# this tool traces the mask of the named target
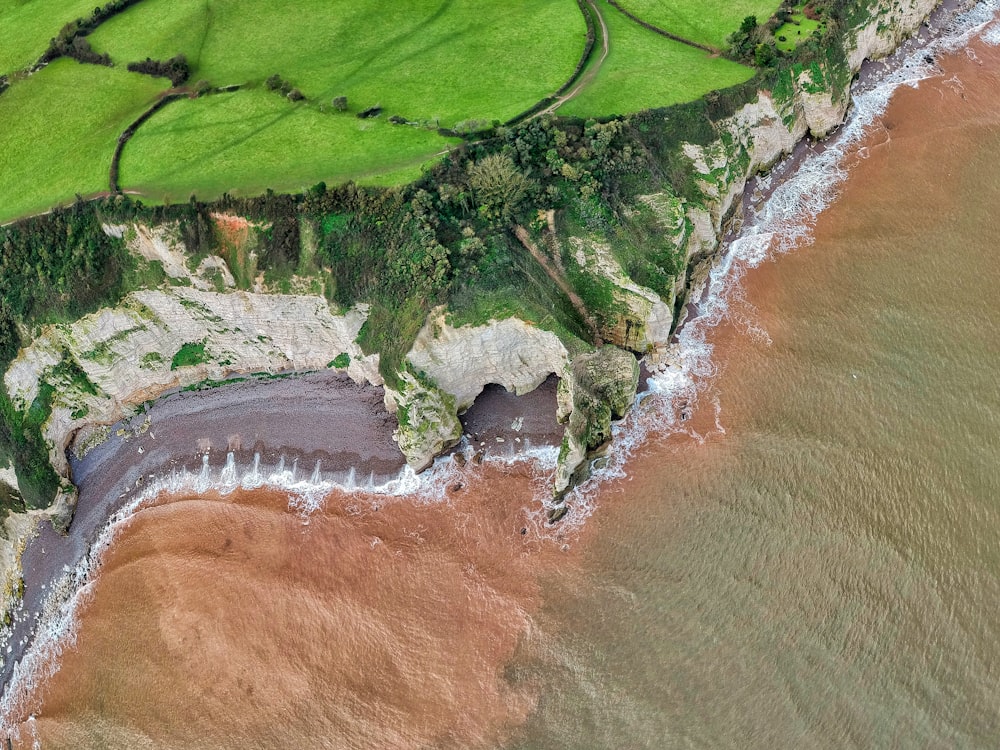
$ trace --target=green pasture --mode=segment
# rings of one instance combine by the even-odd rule
[[[364,121],[346,113],[325,113],[304,104],[293,104],[266,90],[252,89],[172,102],[140,128],[124,150],[120,165],[121,186],[158,200],[187,201],[192,193],[207,200],[226,192],[252,195],[271,188],[277,191],[298,191],[322,180],[334,184],[352,179],[378,182],[378,177],[388,172],[416,177],[422,164],[451,144],[434,131],[389,123],[383,117]]]
[[[801,12],[792,15],[791,21],[780,26],[774,33],[777,48],[784,52],[791,52],[802,42],[810,38],[813,32],[821,26],[821,22],[806,17]]]
[[[609,32],[610,51],[593,82],[578,95],[560,108],[559,114],[583,117],[622,114],[694,100],[710,91],[729,87],[748,80],[754,73],[752,69],[663,37],[640,26],[612,8],[601,5]]]
[[[93,0],[0,0],[0,28],[3,38],[0,48],[0,74],[9,73],[27,68],[37,61],[48,46],[49,42],[66,23],[90,14],[98,3]]]
[[[574,0],[509,0],[503,4],[478,0],[414,0],[390,4],[377,0],[296,0],[293,7],[270,0],[146,0],[104,23],[90,38],[92,46],[121,64],[147,58],[164,59],[183,52],[193,66],[192,80],[205,79],[216,85],[259,84],[276,72],[316,103],[328,104],[334,96],[346,96],[352,112],[378,105],[388,114],[423,120],[436,120],[447,127],[468,119],[508,119],[557,89],[570,76],[585,46],[585,23]]]
[[[44,210],[56,204],[71,201],[77,193],[86,195],[108,190],[108,172],[118,136],[154,99],[161,85],[153,79],[119,69],[80,64],[61,58],[28,78],[15,82],[0,98],[0,221]]]
[[[772,16],[781,3],[776,0],[618,0],[619,5],[640,19],[668,32],[699,43],[721,49],[725,49],[729,35],[738,30],[744,18],[753,14],[761,24]],[[609,7],[604,15],[612,14],[615,10]]]

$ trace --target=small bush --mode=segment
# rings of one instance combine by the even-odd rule
[[[175,370],[182,367],[198,365],[208,361],[204,342],[198,342],[196,343],[185,343],[174,356],[171,363],[171,370]]]
[[[333,359],[328,365],[329,368],[339,369],[343,369],[348,367],[351,361],[350,356],[347,352],[343,352]]]

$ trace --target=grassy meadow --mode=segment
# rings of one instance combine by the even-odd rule
[[[595,80],[578,96],[559,109],[559,114],[583,117],[621,114],[693,100],[713,90],[724,88],[746,81],[755,73],[752,69],[663,37],[640,26],[613,8],[602,6],[610,38],[610,51]]]
[[[95,0],[0,0],[0,29],[3,33],[3,41],[0,45],[0,75],[24,69],[36,62],[47,47],[50,39],[56,35],[64,24],[77,18],[88,15],[95,7]]]
[[[802,42],[810,38],[813,32],[821,27],[820,21],[807,18],[803,13],[795,13],[789,22],[781,25],[774,33],[777,48],[784,52],[790,52]]]
[[[295,0],[294,4],[254,0],[143,0],[102,23],[87,39],[94,51],[111,55],[112,68],[60,59],[28,78],[17,78],[0,97],[0,222],[42,210],[75,197],[107,191],[109,166],[118,134],[171,85],[168,80],[125,72],[129,62],[185,55],[192,71],[187,85],[240,86],[239,91],[172,102],[141,126],[123,151],[118,184],[150,201],[185,201],[193,194],[206,200],[226,192],[248,195],[270,189],[293,192],[321,181],[386,185],[408,183],[454,142],[436,133],[436,126],[474,128],[519,114],[559,88],[572,73],[585,47],[586,23],[575,0],[510,0],[506,3],[484,3],[479,0],[418,0],[388,4],[372,0]],[[609,29],[610,54],[599,68],[600,39],[583,89],[556,114],[583,117],[623,114],[690,100],[749,79],[752,69],[663,38],[641,27],[604,2],[597,3]],[[20,70],[38,58],[63,24],[94,11],[94,0],[0,0],[0,23],[7,33],[0,54],[0,70]],[[748,13],[770,14],[774,1],[619,0],[633,13],[674,33],[719,46]],[[274,73],[302,92],[306,100],[294,102],[264,84]],[[373,107],[382,108],[380,116],[362,120],[354,115]],[[347,97],[347,111],[336,111],[334,97]],[[393,115],[412,124],[389,124]]]
[[[760,23],[769,18],[779,7],[779,0],[617,0],[621,6],[637,17],[659,28],[698,43],[721,49],[725,48],[728,36],[737,30],[745,17],[755,15]]]
[[[351,112],[382,106],[386,116],[399,115],[412,120],[437,120],[448,128],[465,119],[507,120],[558,88],[569,76],[583,52],[586,26],[574,0],[510,0],[504,3],[485,3],[480,0],[414,0],[402,4],[371,0],[298,0],[292,13],[285,4],[259,0],[146,0],[102,25],[90,38],[93,47],[120,62],[185,54],[192,65],[192,80],[205,79],[218,86],[232,84],[260,84],[275,72],[301,90],[311,102],[328,104],[333,97],[346,95]]]
[[[59,59],[28,78],[15,82],[0,98],[0,222],[44,210],[56,204],[72,201],[77,193],[86,195],[108,190],[108,170],[118,137],[122,130],[154,100],[162,85],[149,77],[101,66],[83,65],[69,59]]]
[[[347,113],[324,113],[304,104],[293,104],[266,90],[252,89],[172,102],[140,129],[124,150],[120,167],[122,184],[141,193],[174,202],[186,201],[193,192],[201,199],[211,199],[225,192],[255,194],[270,188],[281,191],[298,191],[324,179],[332,184],[350,179],[373,178],[410,167],[407,177],[419,176],[419,166],[451,144],[432,130],[389,124],[383,117],[363,121]]]

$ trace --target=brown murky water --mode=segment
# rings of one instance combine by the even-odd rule
[[[719,374],[706,380],[686,432],[652,438],[626,466],[627,477],[602,486],[587,525],[560,538],[540,538],[532,516],[533,479],[527,468],[485,469],[441,505],[333,497],[306,522],[279,493],[255,491],[219,498],[180,498],[139,513],[110,553],[81,618],[77,645],[63,656],[61,671],[37,695],[16,747],[73,748],[416,747],[599,748],[729,747],[994,747],[1000,736],[1000,356],[1000,51],[978,46],[948,61],[946,74],[900,93],[858,157],[840,200],[817,222],[814,244],[748,271],[728,318],[711,333]]]

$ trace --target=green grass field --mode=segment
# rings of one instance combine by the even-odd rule
[[[0,74],[9,73],[26,68],[36,62],[47,47],[50,39],[56,35],[64,24],[92,12],[96,4],[94,0],[0,0],[0,30],[3,34],[3,40],[0,44]]]
[[[77,193],[85,195],[107,190],[110,162],[119,133],[151,103],[162,86],[151,78],[117,69],[79,64],[71,60],[57,60],[33,76],[15,83],[0,98],[0,221],[43,210],[59,203],[71,201]]]
[[[693,100],[712,90],[724,88],[746,81],[755,73],[752,69],[722,58],[713,57],[702,51],[664,38],[640,26],[612,8],[602,5],[602,11],[608,27],[611,44],[609,54],[593,83],[578,96],[559,109],[560,114],[583,117],[621,114]]]
[[[192,68],[190,84],[203,80],[214,86],[242,85],[238,92],[174,101],[144,124],[123,151],[118,184],[150,201],[186,201],[192,193],[206,200],[224,193],[253,194],[267,189],[296,191],[322,181],[332,184],[350,179],[373,185],[401,184],[416,178],[449,144],[433,127],[509,119],[554,92],[573,72],[585,44],[585,23],[575,0],[511,0],[503,4],[468,0],[415,0],[391,5],[372,0],[294,0],[294,6],[262,0],[143,0],[102,24],[88,39],[96,52],[109,52],[116,66],[110,69],[60,60],[0,94],[0,221],[46,209],[55,204],[109,189],[107,177],[116,137],[170,82],[125,72],[126,62],[185,54]],[[665,39],[639,26],[605,3],[598,3],[609,29],[610,54],[578,96],[562,106],[557,113],[584,117],[620,114],[687,101],[750,78],[753,70]],[[0,52],[0,68],[20,69],[37,59],[62,24],[91,12],[94,6],[69,0],[0,0],[0,21],[15,31]],[[772,3],[708,1],[713,12],[696,11],[692,0],[672,0],[674,17],[695,19],[687,27],[663,23],[670,31],[718,45],[746,15]],[[308,98],[296,104],[263,85],[276,72]],[[622,0],[643,18],[668,4],[644,0]],[[353,115],[374,105],[384,109],[379,117],[362,121]],[[390,125],[392,114],[421,123],[424,127]],[[336,113],[331,99],[346,95],[349,110]]]
[[[790,52],[802,42],[808,39],[814,31],[821,27],[821,22],[807,18],[801,12],[792,15],[792,21],[784,24],[777,29],[774,35],[777,48],[784,52]]]
[[[772,16],[781,4],[776,0],[618,0],[619,4],[637,17],[666,31],[696,42],[721,49],[725,48],[728,36],[737,30],[745,17],[753,15],[762,23]],[[614,10],[609,8],[606,15]]]
[[[227,193],[255,194],[270,188],[280,191],[296,191],[324,180],[332,184],[350,179],[368,178],[376,183],[381,173],[403,171],[406,178],[418,177],[421,164],[450,145],[434,131],[390,124],[383,118],[361,120],[347,113],[324,113],[303,104],[294,105],[265,90],[254,89],[173,102],[143,126],[125,148],[121,162],[121,182],[124,187],[161,200],[186,201],[193,192],[205,200]]]
[[[347,96],[352,112],[380,104],[387,114],[425,120],[438,118],[446,127],[467,119],[503,120],[516,115],[559,87],[572,72],[584,48],[585,23],[573,0],[509,0],[503,4],[476,0],[418,0],[388,4],[379,0],[297,0],[294,11],[270,0],[145,0],[101,26],[89,39],[95,49],[122,63],[151,56],[157,60],[184,52],[193,66],[192,80],[205,79],[216,85],[259,83],[277,72],[314,102],[327,103],[335,96]]]

